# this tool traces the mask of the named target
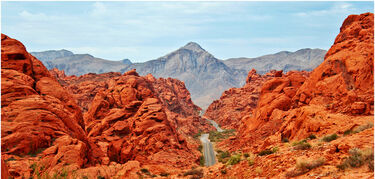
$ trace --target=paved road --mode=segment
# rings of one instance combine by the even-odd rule
[[[219,132],[223,132],[223,131],[216,122],[205,117],[202,118],[204,118],[210,122],[217,130]]]
[[[214,149],[212,144],[209,139],[209,134],[202,134],[200,137],[201,142],[203,147],[203,154],[205,161],[205,166],[211,166],[215,164],[216,162],[216,157]],[[207,120],[216,128],[218,132],[223,132],[223,131],[216,122],[207,118],[201,115],[205,112],[201,111],[200,112],[201,117]]]
[[[205,161],[205,166],[211,166],[215,164],[216,162],[215,154],[212,143],[210,142],[209,138],[209,134],[202,134],[200,138],[201,142],[202,142],[203,150],[203,154]]]

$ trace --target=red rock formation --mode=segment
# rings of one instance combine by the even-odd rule
[[[215,120],[220,125],[224,128],[232,128],[237,129],[241,123],[241,119],[244,117],[248,118],[253,115],[253,111],[257,106],[259,97],[261,93],[263,84],[267,81],[282,76],[282,71],[272,71],[264,75],[260,75],[256,73],[255,68],[254,70],[249,71],[246,83],[242,88],[232,88],[224,92],[220,99],[221,100],[216,100],[209,106],[204,115],[209,118]],[[296,91],[293,87],[290,87],[285,90],[289,98],[293,97],[293,96]],[[303,72],[303,77],[308,75],[308,72]],[[275,85],[273,82],[264,85]],[[281,82],[280,77],[277,83]],[[286,84],[290,81],[285,81]]]
[[[232,168],[230,175],[240,175],[250,179],[257,176],[268,177],[285,177],[287,172],[293,169],[297,159],[305,160],[320,157],[324,157],[326,167],[315,170],[309,174],[303,174],[302,177],[310,177],[315,173],[324,173],[330,177],[336,176],[351,177],[371,177],[375,175],[367,168],[355,169],[357,172],[341,172],[334,167],[341,163],[348,154],[349,149],[356,148],[373,150],[374,137],[373,132],[373,126],[367,123],[373,123],[374,83],[373,79],[374,41],[374,17],[371,12],[359,15],[352,15],[345,20],[333,45],[325,57],[325,61],[312,72],[308,78],[299,72],[291,72],[284,75],[277,75],[262,85],[258,102],[252,116],[243,116],[237,136],[219,143],[219,147],[232,151],[240,151],[257,153],[262,150],[278,147],[281,152],[263,157],[257,156],[255,166],[249,166],[244,162]],[[285,145],[280,141],[284,138],[295,141],[307,138],[312,134],[316,135],[318,139],[313,140],[311,149],[298,152],[290,145]],[[322,137],[334,133],[339,134],[339,139],[333,142],[322,144]],[[355,130],[359,126],[368,126],[362,130],[357,130],[358,133],[351,135],[344,135],[345,131]],[[283,166],[276,168],[272,166]]]
[[[134,69],[122,75],[120,73],[88,74],[79,77],[71,76],[65,76],[64,72],[55,69],[48,72],[40,62],[27,52],[24,46],[19,42],[2,34],[2,155],[6,160],[9,167],[9,172],[12,177],[29,177],[37,175],[36,170],[39,174],[48,175],[61,175],[63,171],[74,172],[82,176],[96,177],[103,173],[107,177],[120,176],[125,177],[140,176],[139,172],[140,166],[147,166],[152,172],[164,172],[175,173],[181,169],[198,165],[200,154],[197,150],[198,143],[192,139],[191,135],[196,133],[200,130],[207,131],[214,128],[198,116],[200,108],[192,103],[189,93],[182,82],[172,79],[156,79],[149,75],[141,78]],[[83,119],[80,107],[86,112]],[[65,89],[60,84],[64,85]]]
[[[352,15],[347,18],[340,29],[340,33],[336,38],[334,44],[326,54],[324,62],[314,70],[311,76],[297,93],[294,99],[301,104],[326,104],[331,110],[339,112],[358,114],[373,114],[373,92],[374,82],[373,77],[374,54],[373,15],[369,13],[359,15]]]
[[[24,46],[18,41],[2,34],[2,68],[1,85],[2,97],[1,120],[2,126],[1,130],[2,138],[2,155],[33,155],[43,149],[52,147],[56,147],[56,142],[68,137],[72,138],[75,140],[83,141],[82,144],[87,149],[86,138],[81,110],[75,103],[73,99],[50,74],[43,64],[27,52]],[[77,163],[74,160],[69,162],[71,156],[79,157],[81,160],[85,160],[88,150],[77,156],[76,151],[66,153],[59,149],[58,155],[62,163],[67,162],[81,166],[88,161]],[[12,177],[22,175],[13,169],[17,162],[10,166],[9,171]],[[71,147],[69,143],[63,147]],[[52,155],[56,158],[56,152]]]

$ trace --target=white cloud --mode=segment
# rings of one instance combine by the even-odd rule
[[[331,15],[344,14],[356,11],[356,10],[352,4],[344,2],[340,2],[338,3],[334,3],[334,5],[328,9],[323,10],[319,10],[304,12],[300,12],[293,14],[296,16],[302,17],[315,16],[324,16]]]
[[[34,21],[45,21],[57,19],[53,16],[47,16],[46,14],[42,13],[31,13],[25,10],[23,10],[23,11],[19,13],[19,16],[25,20]]]
[[[106,15],[108,11],[106,5],[101,2],[96,2],[93,4],[93,8],[91,12],[91,15],[95,17],[98,17]]]

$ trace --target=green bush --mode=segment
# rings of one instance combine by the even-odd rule
[[[12,157],[11,157],[6,160],[4,161],[13,161],[17,160]]]
[[[105,177],[100,175],[96,177],[98,178],[96,179],[105,179]]]
[[[307,138],[307,139],[312,140],[317,138],[314,134],[310,134]]]
[[[259,156],[269,155],[275,153],[271,150],[269,149],[265,149],[267,150],[264,150],[258,153]]]
[[[218,142],[222,141],[222,140],[234,135],[235,130],[233,129],[227,129],[229,130],[225,130],[222,132],[214,131],[210,131],[209,134],[209,138],[211,142]]]
[[[354,132],[350,129],[349,129],[345,131],[344,132],[344,136],[346,136],[352,134]]]
[[[288,143],[289,141],[289,139],[287,138],[282,138],[281,142],[282,141],[284,143]]]
[[[202,152],[203,145],[202,147],[201,143],[198,147],[198,151]]]
[[[142,171],[140,172],[150,175],[151,174],[149,170],[145,168],[143,168],[139,170]]]
[[[166,177],[170,175],[171,174],[167,173],[164,172],[159,175],[165,177]]]
[[[226,169],[223,169],[219,171],[223,174],[226,174],[227,173]]]
[[[204,166],[205,162],[204,156],[200,156],[200,166]]]
[[[324,142],[329,142],[337,139],[338,137],[338,136],[335,132],[334,134],[327,136],[326,135],[323,139]]]
[[[311,145],[305,140],[300,140],[302,141],[295,142],[291,145],[293,145],[295,150],[305,150],[311,148]]]
[[[217,156],[219,162],[224,163],[225,163],[229,160],[230,154],[228,151],[224,151],[218,150],[217,153],[218,153]]]
[[[241,154],[235,154],[234,156],[233,154],[227,162],[228,165],[234,165],[240,162],[241,160]]]
[[[202,132],[200,129],[199,132],[193,135],[193,138],[197,139],[201,136]]]
[[[247,158],[250,156],[248,153],[244,153],[244,157]]]

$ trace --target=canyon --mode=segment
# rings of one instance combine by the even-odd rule
[[[66,51],[52,52],[41,59],[28,52],[22,43],[4,34],[1,35],[1,104],[1,142],[2,178],[190,178],[374,178],[374,172],[374,94],[374,16],[371,12],[358,15],[351,15],[345,19],[333,44],[321,62],[310,63],[307,69],[294,69],[289,65],[266,66],[273,61],[271,57],[218,60],[195,43],[190,43],[176,51],[158,59],[141,64],[130,63],[126,60],[118,62],[127,66],[119,71],[88,73],[76,76],[57,68],[45,68],[46,61],[75,55]],[[177,70],[194,68],[197,61],[202,61],[198,75],[206,75],[203,71],[207,70],[220,79],[211,79],[212,83],[203,84],[211,90],[221,79],[225,83],[235,80],[236,84],[216,88],[224,91],[219,99],[212,102],[204,113],[201,107],[195,105],[188,86],[195,78],[189,80],[160,77],[173,72],[164,71],[170,64],[178,75],[195,72],[196,68],[182,72]],[[281,52],[281,60],[297,58],[304,63],[320,55],[305,49],[293,53]],[[255,69],[263,60],[267,69]],[[242,83],[243,87],[235,86]]]

